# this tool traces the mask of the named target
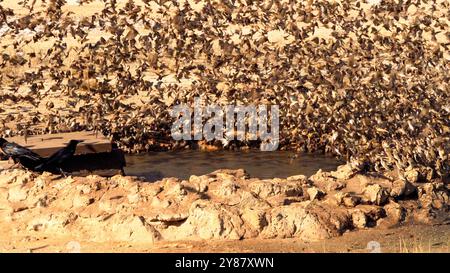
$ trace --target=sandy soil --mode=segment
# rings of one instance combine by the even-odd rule
[[[363,230],[348,232],[342,236],[317,242],[306,243],[298,239],[293,238],[287,239],[268,239],[220,240],[161,242],[153,244],[126,243],[122,242],[97,243],[86,241],[79,241],[75,238],[67,237],[38,237],[30,235],[13,236],[9,235],[9,231],[3,228],[0,237],[0,252],[31,252],[36,253],[59,252],[63,253],[70,252],[144,252],[148,253],[205,252],[240,252],[244,253],[255,252],[285,252],[318,253],[335,252],[344,253],[348,252],[359,253],[371,252],[375,250],[369,247],[372,241],[380,243],[380,252],[408,253],[413,252],[450,252],[450,225],[438,225],[434,226],[418,225],[408,225],[399,228],[382,230]]]

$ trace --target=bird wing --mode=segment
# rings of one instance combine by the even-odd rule
[[[62,159],[64,158],[64,154],[66,153],[66,147],[63,148],[57,151],[49,157],[47,158],[43,164],[43,166],[50,166],[53,164],[57,163]]]
[[[11,157],[27,157],[34,160],[40,160],[43,158],[42,157],[30,150],[15,143],[7,143],[2,149],[5,154]]]

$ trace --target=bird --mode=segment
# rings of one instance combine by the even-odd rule
[[[0,149],[3,154],[9,159],[13,159],[13,160],[16,165],[19,164],[27,169],[31,170],[35,170],[36,167],[44,162],[44,158],[32,151],[24,147],[12,142],[8,142],[5,138],[0,138]]]
[[[43,1],[46,12],[32,12],[34,5],[21,1],[30,8],[30,15],[17,19],[12,9],[0,7],[0,22],[7,23],[0,30],[3,50],[0,56],[0,85],[7,87],[0,92],[0,131],[16,120],[33,125],[7,129],[14,135],[38,134],[70,131],[93,130],[113,139],[125,152],[143,152],[148,150],[177,148],[176,144],[168,145],[166,140],[171,138],[168,108],[173,102],[192,104],[193,97],[202,94],[217,99],[216,103],[257,104],[264,98],[283,109],[280,122],[282,141],[280,147],[308,152],[327,152],[347,160],[352,157],[371,166],[377,164],[379,171],[394,168],[402,170],[410,166],[433,168],[435,173],[446,175],[450,167],[450,136],[448,94],[445,49],[447,41],[441,16],[448,8],[446,1],[431,1],[431,12],[418,28],[396,23],[411,17],[410,12],[398,13],[398,5],[392,2],[367,8],[343,0],[337,5],[332,1],[302,1],[298,5],[293,1],[207,1],[199,11],[187,1],[181,6],[176,0],[160,0],[156,10],[145,0],[145,6],[129,0],[126,5],[118,5],[116,0],[104,0],[103,10],[77,21],[63,6],[63,1]],[[52,37],[57,37],[49,51],[21,54],[21,48],[39,48],[40,41],[46,41]],[[25,108],[34,109],[43,102],[60,100],[60,104],[49,103],[46,115]],[[275,42],[270,36],[271,30],[282,30],[286,44]],[[222,147],[234,150],[249,143],[233,141]],[[138,104],[133,97],[142,92],[148,93],[148,98]],[[396,19],[386,21],[383,17],[386,12],[398,14]],[[329,30],[332,34],[325,38],[321,36],[317,28]],[[193,84],[179,87],[178,82],[191,78]],[[177,83],[167,84],[165,80],[175,73]],[[360,15],[350,23],[346,21],[349,13]],[[92,30],[107,34],[88,38]],[[78,40],[74,45],[68,46],[68,38]],[[74,101],[80,111],[65,111],[74,107]],[[8,53],[7,47],[12,47],[17,53]],[[31,38],[22,37],[31,30]],[[148,16],[157,12],[161,16]],[[148,75],[158,75],[155,80]]]
[[[47,158],[45,160],[42,164],[38,165],[35,169],[40,172],[44,171],[53,172],[51,173],[58,172],[64,176],[67,176],[62,167],[65,162],[74,156],[78,143],[84,142],[81,140],[70,140],[67,146],[57,151],[53,154]]]

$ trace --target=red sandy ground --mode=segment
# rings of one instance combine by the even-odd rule
[[[315,253],[334,252],[372,252],[367,246],[370,241],[380,242],[381,252],[398,252],[402,253],[413,252],[450,252],[450,225],[427,226],[423,225],[410,225],[402,227],[384,230],[363,230],[346,233],[342,236],[312,243],[305,243],[298,239],[250,239],[235,241],[236,240],[159,242],[152,244],[126,243],[122,242],[100,243],[78,241],[74,238],[66,237],[55,238],[31,236],[24,234],[18,236],[11,235],[11,231],[7,230],[0,231],[0,252],[75,252],[73,246],[79,244],[81,252],[144,252],[148,253],[171,252],[229,252],[233,253],[264,252],[311,252]]]

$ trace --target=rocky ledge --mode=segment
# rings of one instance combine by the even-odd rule
[[[176,178],[166,178],[156,182],[150,183],[136,177],[118,176],[106,178],[95,175],[63,178],[47,173],[41,175],[19,169],[9,170],[0,170],[0,225],[7,225],[12,233],[40,233],[52,236],[69,235],[79,239],[99,242],[114,241],[154,242],[158,240],[243,239],[250,238],[299,238],[305,241],[315,241],[341,235],[347,231],[370,228],[389,228],[410,222],[430,224],[448,221],[450,184],[442,180],[434,180],[423,182],[397,179],[393,176],[359,172],[347,164],[332,172],[319,171],[310,177],[299,175],[286,178],[262,179],[250,178],[244,170],[219,170],[203,176],[191,176],[189,180],[180,180]]]

